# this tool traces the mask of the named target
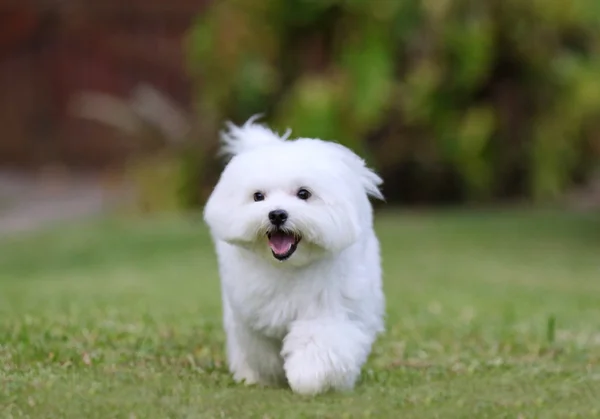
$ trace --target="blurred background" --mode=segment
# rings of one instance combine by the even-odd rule
[[[226,0],[103,0],[24,1],[4,0],[0,12],[0,232],[21,231],[47,223],[116,209],[140,214],[199,209],[217,179],[223,164],[215,157],[219,131],[227,119],[240,124],[256,112],[280,132],[291,127],[294,136],[313,136],[340,142],[360,153],[383,175],[388,203],[405,207],[555,204],[584,209],[600,208],[600,3],[596,0]]]

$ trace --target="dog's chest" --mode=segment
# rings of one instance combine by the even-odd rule
[[[304,318],[318,309],[323,291],[309,281],[303,281],[296,278],[293,282],[285,279],[280,282],[262,280],[258,278],[252,278],[242,284],[236,281],[236,285],[228,287],[228,292],[233,310],[237,312],[243,322],[252,329],[270,338],[282,339],[288,331],[290,324],[300,318]]]

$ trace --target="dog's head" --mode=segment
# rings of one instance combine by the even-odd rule
[[[372,223],[372,210],[368,196],[383,199],[378,187],[383,182],[376,174],[365,166],[364,161],[347,148],[338,144],[314,139],[287,140],[287,135],[281,137],[250,119],[243,127],[229,126],[229,130],[223,134],[224,150],[231,157],[205,207],[204,218],[215,238],[253,251],[275,261],[287,261],[296,266],[308,263],[325,255],[339,252],[356,242],[365,229],[370,228]]]

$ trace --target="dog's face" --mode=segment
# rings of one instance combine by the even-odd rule
[[[314,140],[303,139],[260,148],[235,156],[226,167],[205,208],[205,219],[215,237],[228,243],[246,248],[275,262],[284,262],[299,266],[341,251],[355,242],[364,229],[372,223],[372,211],[367,195],[369,188],[368,183],[378,179],[375,174],[364,167],[361,160],[349,150],[336,144]]]

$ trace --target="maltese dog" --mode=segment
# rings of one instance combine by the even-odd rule
[[[205,206],[204,219],[210,230],[216,248],[222,287],[223,316],[229,369],[237,382],[265,385],[289,385],[295,393],[312,395],[331,390],[335,391],[352,390],[376,338],[384,328],[384,297],[382,289],[379,243],[373,228],[373,212],[369,196],[383,200],[379,187],[382,179],[367,167],[362,159],[347,148],[336,143],[304,138],[289,140],[289,131],[281,136],[256,121],[254,117],[241,126],[230,125],[222,135],[224,153],[231,157]]]

